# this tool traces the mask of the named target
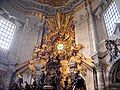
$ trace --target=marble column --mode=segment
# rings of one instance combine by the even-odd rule
[[[105,85],[104,80],[103,71],[102,64],[101,63],[97,63],[96,67],[97,77],[98,86],[98,90],[105,90]]]

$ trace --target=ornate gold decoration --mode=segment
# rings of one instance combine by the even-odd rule
[[[54,56],[59,53],[60,55],[60,53],[63,54],[64,52],[64,56],[69,50],[70,52],[71,46],[75,41],[75,37],[74,33],[75,34],[73,30],[72,21],[73,17],[72,15],[68,15],[68,16],[63,14],[57,13],[57,15],[53,18],[47,19],[47,24],[48,28],[49,28],[47,33],[46,33],[43,38],[44,44],[47,46],[45,47],[50,47],[47,49],[52,52],[53,56],[54,54]],[[61,45],[62,45],[63,49],[62,50],[58,50],[58,46]],[[48,49],[51,49],[53,50],[51,51],[51,50]]]
[[[35,73],[35,64],[38,63],[41,65],[42,65],[42,70],[46,70],[48,67],[48,65],[57,64],[57,63],[60,64],[60,69],[59,67],[61,74],[62,78],[61,82],[62,84],[65,78],[65,77],[69,76],[69,73],[71,73],[71,68],[75,70],[80,70],[81,74],[83,74],[85,77],[88,68],[93,67],[94,67],[94,65],[92,59],[90,58],[85,57],[80,51],[83,47],[83,45],[75,43],[75,35],[74,28],[72,20],[73,19],[73,15],[69,14],[70,15],[66,14],[57,13],[56,17],[48,18],[47,21],[48,32],[45,33],[43,37],[43,45],[41,46],[37,44],[35,45],[34,50],[32,56],[30,61],[29,59],[29,63],[28,65],[30,70],[34,73]],[[51,69],[51,73],[55,73],[52,71]]]
[[[72,62],[76,64],[76,70],[80,70],[83,75],[85,76],[88,68],[93,67],[94,65],[92,59],[90,58],[85,57],[80,51],[83,47],[81,44],[75,44],[75,33],[73,29],[73,25],[72,21],[73,17],[72,15],[63,14],[59,13],[56,13],[58,14],[54,17],[47,19],[48,32],[44,34],[43,39],[43,43],[42,47],[40,47],[37,45],[35,50],[34,53],[35,53],[33,57],[37,57],[37,59],[41,61],[41,60],[45,59],[43,60],[47,63],[49,59],[49,52],[50,54],[50,58],[54,58],[54,59],[59,56],[61,65],[60,69],[61,73],[61,76],[65,77],[66,75],[67,77],[69,72],[70,74],[70,66],[71,68],[70,62]],[[58,49],[58,47],[60,44],[60,49]],[[47,66],[42,66],[45,67]]]

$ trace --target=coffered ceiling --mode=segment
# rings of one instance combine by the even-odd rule
[[[2,0],[0,3],[4,8],[6,8],[5,4],[7,3],[7,7],[9,6],[17,10],[17,11],[27,13],[31,11],[33,12],[34,11],[42,12],[44,15],[53,15],[57,12],[59,12],[66,13],[71,11],[77,6],[81,4],[84,0]]]

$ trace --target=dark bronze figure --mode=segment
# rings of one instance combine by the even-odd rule
[[[117,38],[116,40],[107,40],[105,41],[106,43],[105,42],[106,48],[107,49],[109,54],[110,54],[110,61],[112,61],[112,60],[117,58],[120,53],[119,47],[120,45],[120,39]]]
[[[73,86],[73,90],[86,90],[85,85],[84,79],[79,75],[80,71],[78,69],[77,73],[75,73]]]

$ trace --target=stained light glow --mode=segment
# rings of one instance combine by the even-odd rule
[[[58,44],[57,47],[58,50],[63,50],[64,46],[63,44]]]

